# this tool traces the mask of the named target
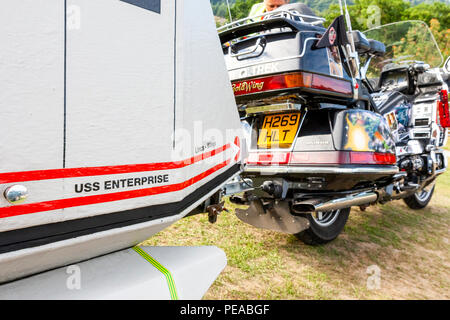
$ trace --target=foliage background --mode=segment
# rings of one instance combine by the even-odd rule
[[[439,45],[444,57],[450,56],[450,0],[433,1],[425,0],[413,0],[409,1],[399,0],[348,0],[347,2],[352,21],[353,29],[364,31],[368,29],[375,22],[383,24],[400,21],[411,20],[420,20],[426,22],[430,27]],[[313,9],[318,15],[326,18],[328,24],[340,14],[338,0],[307,0],[299,1],[291,0],[291,2],[301,2],[305,3]],[[233,19],[239,19],[247,16],[253,4],[261,2],[263,0],[229,0]],[[219,25],[227,22],[229,17],[226,0],[210,0],[215,16]],[[374,13],[374,6],[379,8],[380,17],[379,21],[375,21],[373,17]]]

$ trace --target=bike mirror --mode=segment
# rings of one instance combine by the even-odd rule
[[[446,61],[444,65],[444,68],[445,72],[450,73],[450,56],[449,56]]]

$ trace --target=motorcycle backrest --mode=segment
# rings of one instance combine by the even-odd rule
[[[382,56],[386,53],[386,49],[385,45],[381,42],[377,41],[378,40],[369,39],[370,49],[370,53],[376,56]]]
[[[370,45],[369,40],[366,38],[364,34],[359,31],[355,30],[357,31],[352,31],[351,35],[353,38],[354,43],[356,51],[360,54],[365,54],[369,52],[371,48]]]
[[[382,56],[386,53],[386,48],[384,44],[378,41],[371,39],[367,39],[365,35],[361,32],[356,30],[357,31],[352,31],[353,40],[354,42],[356,51],[360,54],[369,54],[377,56]]]

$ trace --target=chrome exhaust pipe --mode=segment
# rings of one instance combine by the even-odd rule
[[[363,192],[358,194],[336,199],[328,200],[330,199],[314,199],[302,201],[294,201],[292,207],[293,211],[300,214],[316,212],[324,212],[331,211],[348,208],[354,206],[358,206],[370,204],[377,202],[378,198],[378,194],[374,192]]]

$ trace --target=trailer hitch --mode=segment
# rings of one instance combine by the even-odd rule
[[[206,210],[208,213],[208,221],[213,224],[217,222],[217,218],[220,213],[224,211],[226,212],[230,212],[229,211],[226,207],[225,209],[225,203],[224,201],[218,204],[211,205],[206,208]]]

